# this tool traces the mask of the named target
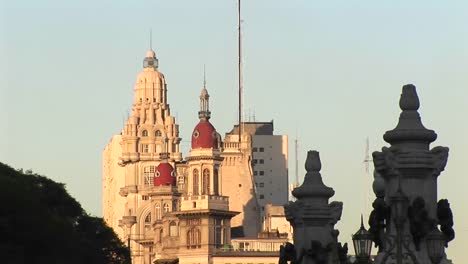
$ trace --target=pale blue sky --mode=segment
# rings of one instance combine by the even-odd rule
[[[422,103],[420,111],[425,125],[440,134],[436,145],[450,146],[450,157],[446,170],[439,179],[439,197],[449,199],[454,210],[457,237],[448,251],[456,264],[468,259],[463,249],[468,242],[468,199],[464,190],[468,185],[468,117],[468,1],[356,1],[348,0],[298,1],[249,0],[243,2],[246,116],[255,112],[257,122],[274,119],[276,133],[290,135],[290,153],[293,153],[293,140],[297,130],[300,148],[300,177],[304,175],[303,164],[306,151],[313,148],[321,152],[324,182],[337,191],[333,199],[345,201],[342,219],[338,226],[341,230],[340,239],[346,241],[359,225],[359,215],[366,203],[361,193],[370,189],[370,182],[365,186],[364,160],[365,138],[369,137],[372,152],[386,145],[382,138],[383,133],[396,125],[399,113],[398,102],[402,84],[415,83]],[[204,63],[207,69],[207,84],[212,100],[213,122],[221,134],[228,131],[236,121],[236,50],[236,0],[186,1],[12,1],[0,0],[0,160],[16,168],[29,168],[66,184],[68,189],[91,214],[101,215],[101,153],[112,135],[119,133],[133,99],[132,89],[137,73],[141,70],[143,57],[149,45],[149,29],[153,29],[153,45],[168,83],[168,100],[180,126],[183,139],[183,150],[187,150],[190,133],[197,120],[198,95],[201,88]],[[290,176],[294,176],[294,165],[290,161]],[[368,205],[373,196],[370,191]]]

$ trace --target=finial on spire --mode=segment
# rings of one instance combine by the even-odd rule
[[[365,229],[364,228],[363,219],[363,215],[361,212],[361,228]]]
[[[305,166],[305,168],[307,172],[319,172],[321,169],[321,163],[318,151],[308,151]]]
[[[418,96],[416,91],[416,87],[412,84],[408,84],[403,86],[402,92],[399,103],[401,110],[418,110],[420,105]]]
[[[198,112],[200,120],[208,120],[210,119],[210,115],[211,113],[209,109],[209,96],[208,92],[206,88],[206,68],[204,64],[203,71],[203,87],[199,99],[200,97],[200,111]]]
[[[437,134],[432,130],[426,129],[421,122],[421,118],[417,110],[418,110],[420,105],[418,96],[416,91],[416,87],[412,84],[403,85],[401,96],[399,101],[399,105],[402,111],[397,125],[393,130],[387,131],[384,135],[384,140],[392,145],[411,144],[415,147],[429,150],[429,144],[437,139]]]
[[[203,68],[203,88],[206,89],[206,68],[204,63]]]

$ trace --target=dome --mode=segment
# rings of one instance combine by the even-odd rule
[[[154,186],[171,185],[176,185],[176,178],[174,174],[174,169],[170,164],[166,162],[161,162],[156,169],[154,180]]]
[[[154,51],[150,49],[150,51],[149,49],[146,53],[146,56],[144,57],[151,58],[155,58],[156,56],[155,52]]]
[[[196,126],[193,131],[192,135],[191,144],[191,149],[206,148],[216,148],[217,146],[217,134],[216,130],[211,123],[207,120],[201,120]]]

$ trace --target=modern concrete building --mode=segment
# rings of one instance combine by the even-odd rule
[[[288,201],[288,196],[289,192],[288,187],[288,139],[287,135],[274,135],[274,128],[273,121],[269,122],[244,122],[242,125],[242,133],[243,137],[248,138],[248,143],[246,147],[247,156],[251,159],[251,166],[252,174],[255,186],[255,192],[261,220],[265,217],[265,206],[269,204],[277,206],[284,206]],[[235,137],[239,134],[239,129],[237,124],[230,132],[226,134],[226,138]]]

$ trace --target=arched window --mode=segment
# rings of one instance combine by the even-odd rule
[[[209,194],[210,186],[210,170],[206,168],[203,171],[203,185],[202,194],[206,195]]]
[[[146,225],[148,222],[148,224],[151,223],[151,213],[148,213],[147,216],[146,216],[144,221]]]
[[[147,130],[143,130],[142,132],[142,136],[145,137],[149,136],[148,135],[148,131]]]
[[[158,202],[155,207],[155,220],[160,220],[161,218],[161,210],[160,205]]]
[[[150,228],[151,226],[151,213],[148,213],[145,218],[144,220],[144,224],[145,228]]]
[[[159,231],[159,242],[162,242],[163,236],[163,231],[162,227]]]
[[[177,225],[173,220],[171,223],[170,221],[169,228],[169,234],[171,237],[175,237],[178,236],[178,229]]]
[[[160,130],[156,130],[155,132],[155,136],[157,137],[161,137],[162,136],[162,132]]]
[[[164,208],[164,213],[170,212],[170,208],[168,204],[166,203],[164,203],[163,210]]]
[[[187,248],[200,248],[201,246],[201,233],[198,228],[191,228],[187,233]]]
[[[193,195],[198,195],[199,193],[199,173],[198,169],[194,169],[193,172],[193,182],[192,180],[193,188]]]

